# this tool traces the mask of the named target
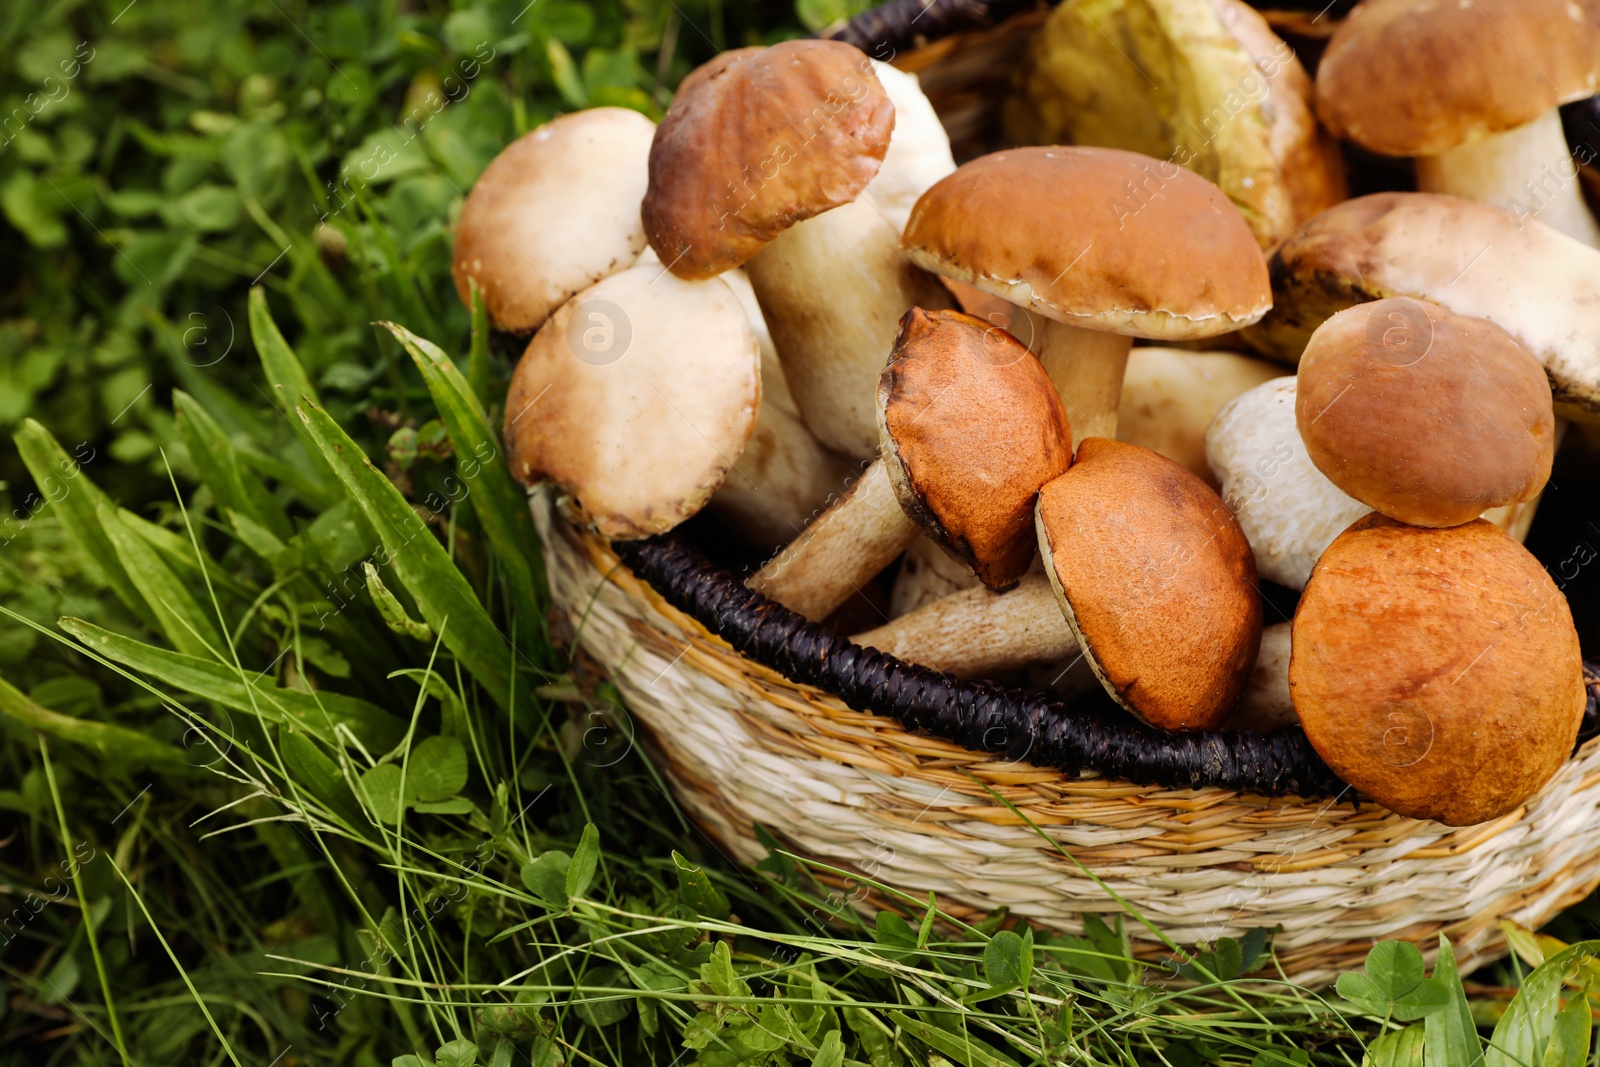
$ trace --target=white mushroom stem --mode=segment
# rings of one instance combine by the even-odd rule
[[[934,541],[925,535],[916,539],[906,551],[892,589],[889,612],[892,620],[955,592],[980,586],[981,582],[971,567],[953,557]]]
[[[879,376],[893,346],[900,317],[912,306],[933,309],[953,307],[953,301],[937,279],[912,265],[901,250],[898,230],[865,194],[853,202],[798,223],[775,238],[745,265],[781,360],[788,383],[807,426],[822,444],[844,456],[863,460],[877,456],[876,388]]]
[[[1420,191],[1448,194],[1506,209],[1521,222],[1531,217],[1592,247],[1600,247],[1600,227],[1584,202],[1578,178],[1578,167],[1567,144],[1558,109],[1552,108],[1534,121],[1508,131],[1482,138],[1437,156],[1416,159],[1417,180]]]
[[[1285,621],[1264,627],[1256,663],[1239,703],[1222,728],[1226,730],[1250,730],[1267,733],[1298,725],[1299,720],[1292,703],[1288,677],[1291,648],[1292,622]]]
[[[1031,572],[1009,591],[997,592],[981,587],[954,593],[891,621],[886,625],[851,637],[855,643],[891,654],[905,661],[968,678],[1058,663],[1076,657],[1079,645],[1065,621],[1047,575]]]
[[[749,282],[742,270],[731,270],[721,275],[744,306],[761,348],[762,402],[754,432],[709,506],[719,512],[742,540],[759,551],[770,553],[794,538],[849,482],[851,465],[819,444],[802,422]]]
[[[747,586],[815,622],[830,615],[906,549],[920,531],[899,504],[886,464],[881,460],[874,461],[841,499],[811,523],[804,532],[746,582]]]
[[[1074,451],[1086,437],[1116,438],[1121,391],[1132,340],[1129,336],[1084,329],[1034,315],[1030,316],[1035,334],[1028,345],[1039,359],[1063,400],[1071,427]]]

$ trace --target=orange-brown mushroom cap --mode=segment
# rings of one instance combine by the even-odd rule
[[[1594,95],[1600,70],[1600,22],[1573,0],[1368,0],[1358,5],[1333,35],[1319,65],[1316,80],[1318,114],[1332,132],[1376,152],[1399,156],[1434,156],[1467,143],[1526,124],[1556,105]]]
[[[1262,614],[1253,555],[1245,535],[1221,498],[1187,468],[1142,447],[1100,438],[1083,440],[1072,468],[1042,489],[1037,510],[1038,535],[1046,570],[1091,667],[1116,701],[1147,723],[1170,731],[1215,728],[1234,707],[1254,665],[1260,642]]]
[[[470,306],[469,282],[476,279],[493,325],[502,330],[527,335],[539,327],[557,307],[596,281],[631,265],[645,245],[645,234],[639,219],[639,203],[646,189],[648,155],[656,127],[649,119],[629,109],[608,106],[561,116],[513,141],[492,160],[474,184],[459,219],[453,247],[452,276],[462,304]]]
[[[902,318],[892,357],[879,378],[878,399],[881,451],[901,506],[926,533],[954,557],[970,565],[983,583],[996,589],[1017,582],[1028,569],[1035,550],[1032,516],[1038,490],[1072,465],[1071,434],[1062,400],[1039,362],[1010,334],[968,314],[914,308]]]
[[[1294,618],[1289,678],[1294,707],[1315,750],[1340,777],[1396,813],[1462,826],[1494,819],[1513,811],[1546,784],[1573,749],[1586,700],[1578,638],[1566,600],[1539,562],[1512,538],[1483,520],[1445,529],[1423,529],[1373,515],[1357,521],[1324,552],[1312,573]]]
[[[766,48],[746,48],[723,53],[687,76],[656,133],[649,157],[649,185],[641,211],[649,242],[668,269],[682,278],[706,278],[742,264],[790,225],[854,200],[879,171],[894,124],[894,108],[866,56],[851,45],[829,40],[792,40]]]
[[[1012,149],[973,159],[928,190],[914,207],[902,241],[916,264],[1076,327],[1157,339],[1182,340],[1217,335],[1257,321],[1272,306],[1266,260],[1237,208],[1212,184],[1176,164],[1117,149],[1055,146]]]
[[[1554,451],[1554,419],[1550,384],[1539,361],[1503,329],[1484,319],[1457,314],[1427,301],[1398,297],[1358,305],[1332,316],[1314,333],[1299,365],[1296,421],[1311,461],[1344,493],[1389,517],[1415,525],[1441,528],[1471,521],[1489,509],[1535,498],[1549,479]]]

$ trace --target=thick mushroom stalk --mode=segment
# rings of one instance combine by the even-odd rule
[[[749,581],[749,586],[814,620],[826,617],[901,552],[921,530],[970,566],[987,586],[1002,587],[1018,581],[1033,559],[1030,510],[1038,488],[1071,465],[1070,430],[1058,397],[1037,363],[1013,337],[961,312],[911,310],[905,316],[888,365],[882,371],[877,389],[881,455],[849,493]]]
[[[1520,220],[1534,219],[1592,247],[1600,247],[1600,227],[1583,198],[1575,161],[1567,144],[1558,109],[1552,108],[1530,123],[1465,144],[1438,155],[1416,159],[1417,186],[1420,191],[1450,195],[1503,208]]]
[[[1262,353],[1295,364],[1317,326],[1339,311],[1362,302],[1398,296],[1427,300],[1462,314],[1485,318],[1508,332],[1542,363],[1552,386],[1556,415],[1581,422],[1600,423],[1600,300],[1595,300],[1595,279],[1600,277],[1600,252],[1535,221],[1522,224],[1502,210],[1453,197],[1416,193],[1381,193],[1345,202],[1307,222],[1302,233],[1280,246],[1272,256],[1273,310],[1243,336]]]
[[[843,492],[851,480],[851,467],[845,460],[822,446],[806,428],[791,393],[763,317],[745,272],[735,269],[718,276],[730,286],[744,308],[760,344],[762,400],[755,429],[731,472],[709,505],[746,544],[763,553],[772,553],[795,537],[832,500]],[[640,261],[659,262],[648,248]]]
[[[1261,252],[1238,210],[1211,184],[1176,165],[1122,150],[1060,146],[1009,150],[974,159],[929,189],[915,206],[903,237],[909,256],[921,267],[1011,302],[1029,314],[1034,332],[1028,342],[1055,382],[1074,427],[1075,446],[1092,434],[1115,435],[1122,383],[1132,337],[1187,341],[1227,332],[1258,320],[1270,306],[1270,286]]]
[[[1078,642],[1064,621],[1048,577],[1043,572],[1026,574],[1013,589],[998,592],[981,586],[954,592],[908,612],[879,627],[851,636],[855,643],[891,654],[905,661],[968,678],[989,676],[1067,661],[1078,653]]]
[[[1565,0],[1369,0],[1357,6],[1332,37],[1317,72],[1317,109],[1330,131],[1381,154],[1416,157],[1419,190],[1475,200],[1510,211],[1521,223],[1533,218],[1593,247],[1600,243],[1600,231],[1580,196],[1576,166],[1562,132],[1558,105],[1593,96],[1600,81],[1600,22],[1580,4]]]

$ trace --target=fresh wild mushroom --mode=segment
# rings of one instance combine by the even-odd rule
[[[727,283],[714,279],[694,283],[666,275],[653,265],[639,265],[609,276],[564,304],[536,334],[515,369],[507,401],[504,433],[511,472],[527,486],[551,481],[571,496],[585,520],[607,539],[636,539],[667,531],[697,512],[723,482],[755,427],[761,400],[758,344],[744,311]]]
[[[1551,474],[1555,437],[1550,386],[1538,361],[1499,326],[1406,296],[1360,304],[1332,316],[1315,332],[1299,363],[1296,408],[1297,426],[1310,459],[1339,489],[1382,514],[1411,525],[1440,527],[1471,521],[1490,509],[1536,499]]]
[[[656,127],[647,118],[629,109],[604,106],[556,118],[512,142],[484,169],[467,197],[453,242],[452,275],[460,300],[470,307],[470,282],[476,279],[494,327],[526,337],[543,324],[553,311],[583,289],[633,263],[646,241],[638,210],[647,185],[646,162]]]
[[[894,106],[870,59],[850,45],[826,40],[791,40],[766,48],[745,48],[723,53],[687,76],[659,128],[651,150],[642,217],[650,243],[670,271],[684,278],[705,278],[740,265],[746,266],[804,421],[822,444],[850,458],[869,459],[878,447],[872,395],[900,316],[911,306],[943,307],[953,303],[937,283],[912,267],[898,248],[898,228],[864,190],[880,174],[896,123]]]
[[[1231,331],[1258,320],[1270,306],[1270,290],[1263,256],[1237,210],[1214,186],[1178,166],[1112,148],[1056,147],[1006,150],[970,161],[926,192],[914,208],[903,239],[912,260],[924,268],[992,293],[1039,315],[1032,347],[1062,395],[1078,443],[1088,436],[1114,437],[1125,365],[1134,336],[1163,340],[1192,340]]]
[[[1237,521],[1212,489],[1181,465],[1138,446],[1092,437],[1080,447],[1071,469],[1041,488],[1035,517],[1045,569],[1071,629],[1094,672],[1114,700],[1146,723],[1168,731],[1215,728],[1235,706],[1256,659],[1262,626],[1262,609],[1251,548]]]
[[[894,106],[894,127],[887,152],[877,174],[867,186],[866,192],[898,231],[903,231],[916,200],[932,185],[955,170],[949,139],[932,104],[921,90],[917,76],[874,59],[871,64],[880,83]]]
[[[1217,414],[1206,434],[1207,459],[1218,480],[1222,498],[1235,515],[1251,544],[1260,576],[1290,589],[1302,589],[1320,555],[1340,532],[1372,509],[1348,495],[1319,470],[1302,440],[1296,417],[1298,386],[1296,377],[1275,378],[1236,397]],[[1482,516],[1521,540],[1532,521],[1534,502],[1491,509]]]
[[[1404,295],[1442,305],[1457,313],[1485,318],[1508,332],[1543,364],[1551,385],[1557,416],[1583,422],[1600,423],[1600,301],[1594,296],[1600,272],[1600,253],[1534,220],[1521,224],[1498,208],[1448,196],[1414,193],[1381,193],[1345,202],[1306,223],[1301,234],[1285,242],[1270,258],[1275,307],[1261,322],[1244,332],[1245,340],[1264,354],[1295,364],[1314,330],[1336,312],[1362,302]]]
[[[1015,143],[1097,145],[1129,150],[1176,163],[1215,183],[1236,205],[1264,250],[1293,234],[1296,225],[1347,196],[1342,161],[1336,143],[1319,126],[1312,108],[1313,84],[1290,46],[1278,37],[1260,14],[1239,0],[1104,0],[1096,4],[1061,3],[1031,40],[1020,81],[1021,91],[1005,108],[1006,127]]]
[[[992,676],[1026,668],[1063,662],[1078,654],[1078,642],[1066,625],[1048,577],[1042,571],[1024,575],[1014,588],[998,591],[980,585],[953,592],[899,615],[879,627],[851,636],[852,641],[914,663],[961,677]]]
[[[907,311],[877,391],[882,455],[841,500],[747,582],[750,587],[813,620],[824,618],[904,550],[920,529],[971,566],[985,584],[998,588],[1018,581],[1034,557],[1030,517],[1038,488],[1071,464],[1070,429],[1058,397],[1039,365],[1014,338],[958,311]]]
[[[1600,74],[1600,20],[1572,0],[1368,0],[1357,6],[1332,37],[1317,70],[1317,104],[1320,117],[1334,133],[1381,154],[1416,157],[1417,183],[1421,191],[1449,194],[1507,209],[1524,221],[1532,217],[1592,247],[1600,243],[1600,231],[1583,200],[1574,161],[1563,132],[1558,105],[1595,95]]]
[[[1156,347],[1136,347],[1130,353],[1122,390],[1118,418],[1118,440],[1146,447],[1183,465],[1215,488],[1219,485],[1205,458],[1205,432],[1220,409],[1239,394],[1286,373],[1281,366],[1232,352],[1187,350]]]
[[[1264,627],[1257,659],[1238,703],[1221,726],[1226,730],[1248,730],[1269,733],[1300,725],[1294,709],[1289,683],[1289,671],[1292,649],[1292,621],[1283,621]]]
[[[1477,824],[1515,811],[1547,782],[1572,751],[1586,702],[1580,647],[1567,602],[1538,560],[1505,534],[1482,520],[1443,529],[1414,528],[1374,514],[1343,532],[1320,558],[1295,612],[1289,680],[1294,706],[1312,746],[1339,777],[1398,814],[1456,825]]]

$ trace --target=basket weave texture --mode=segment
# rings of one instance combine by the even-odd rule
[[[1181,944],[1277,926],[1279,960],[1292,980],[1318,987],[1359,964],[1375,939],[1412,939],[1430,954],[1441,931],[1455,944],[1464,971],[1504,953],[1501,918],[1535,927],[1600,884],[1600,739],[1588,741],[1529,804],[1495,822],[1461,829],[1404,818],[1370,804],[1255,797],[1218,789],[1162,791],[1089,775],[1074,777],[907,732],[890,718],[851,710],[836,699],[744,658],[625,569],[605,542],[565,522],[546,493],[532,498],[554,602],[568,619],[583,650],[617,685],[636,721],[638,737],[660,764],[684,809],[739,863],[754,864],[767,854],[753,832],[757,822],[792,850],[918,896],[934,890],[946,910],[962,916],[1005,906],[1039,926],[1076,932],[1084,912],[1116,913],[1119,907],[1086,869]],[[846,883],[840,899],[867,909],[883,902],[863,886]],[[1154,959],[1162,949],[1133,926],[1136,948]],[[1049,843],[986,790],[1000,794],[1050,837]]]

